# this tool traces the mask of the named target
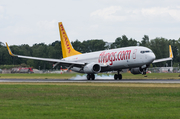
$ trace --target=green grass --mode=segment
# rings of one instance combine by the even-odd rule
[[[21,73],[23,74],[0,74],[0,78],[3,79],[11,78],[20,79],[69,79],[73,77],[76,77],[78,75],[84,75],[85,79],[86,78],[86,74],[75,73],[71,73],[57,74],[25,74]],[[179,73],[155,73],[147,74],[147,77],[143,77],[145,76],[140,74],[138,75],[134,75],[130,73],[122,73],[123,79],[180,79],[179,75],[180,75]],[[110,74],[100,73],[97,75],[110,75],[112,78],[113,80],[113,75],[115,74]]]
[[[57,74],[49,74],[51,73],[43,74],[38,74],[32,73],[34,74],[30,74],[20,73],[22,74],[18,73],[20,74],[16,73],[18,74],[0,74],[0,78],[3,79],[11,78],[20,79],[18,78],[23,79],[68,79],[77,75],[77,73],[71,73]]]
[[[0,118],[3,119],[11,118],[24,119],[47,119],[51,118],[66,119],[70,119],[74,118],[76,119],[80,118],[93,119],[102,119],[107,118],[116,119],[120,118],[149,119],[159,118],[163,119],[167,119],[171,118],[174,119],[180,118],[180,112],[179,114],[180,106],[180,87],[173,88],[169,87],[164,88],[162,87],[136,87],[100,86],[78,86],[73,84],[71,85],[63,85],[41,84],[37,85],[19,84],[14,84],[10,85],[6,84],[0,84]]]
[[[179,75],[180,75],[179,73],[149,73],[148,72],[147,77],[143,77],[145,76],[140,74],[138,75],[134,75],[130,73],[123,73],[122,75],[124,80],[125,79],[180,79]]]

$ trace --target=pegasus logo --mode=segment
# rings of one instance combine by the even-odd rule
[[[60,30],[62,34],[62,38],[64,39],[67,50],[68,48],[68,53],[72,52],[71,51],[70,47],[67,36],[64,29],[62,24],[60,24]]]
[[[130,59],[131,50],[127,50],[125,51],[120,51],[117,55],[117,52],[106,53],[105,51],[103,52],[99,55],[99,59],[98,62],[101,63],[107,63],[109,60],[110,64],[108,65],[113,65],[114,60],[115,61],[126,60]]]

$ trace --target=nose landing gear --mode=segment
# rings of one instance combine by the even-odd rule
[[[143,75],[145,76],[143,77],[147,77],[146,73],[146,69],[143,69],[142,74]]]
[[[142,72],[143,75],[146,75],[146,69],[143,69]]]

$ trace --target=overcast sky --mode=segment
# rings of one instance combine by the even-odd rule
[[[0,0],[0,41],[4,43],[4,42],[8,42],[9,45],[16,45],[27,44],[32,45],[36,43],[44,43],[49,44],[55,41],[60,39],[59,33],[58,22],[63,22],[63,24],[70,40],[74,41],[77,39],[81,41],[85,40],[96,39],[102,39],[108,42],[114,42],[116,38],[125,35],[129,38],[132,38],[141,41],[144,35],[148,35],[152,39],[156,37],[163,37],[169,39],[180,39],[180,0]]]

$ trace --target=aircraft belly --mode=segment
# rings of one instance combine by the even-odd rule
[[[138,67],[144,65],[144,63],[143,63],[138,60],[132,61],[134,60],[126,60],[122,61],[114,62],[115,63],[111,66],[110,67],[114,69],[118,69],[117,68],[121,69],[125,68],[125,69],[129,68]]]
[[[109,65],[110,68],[113,69],[119,69],[128,68],[129,66],[128,62],[126,61],[116,61],[118,62],[114,62],[113,65]]]

